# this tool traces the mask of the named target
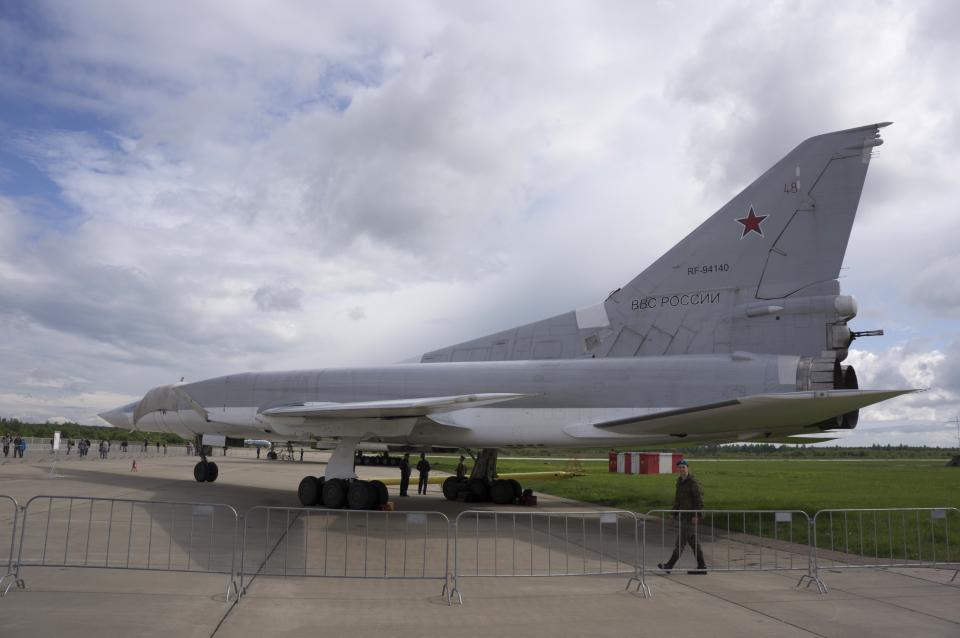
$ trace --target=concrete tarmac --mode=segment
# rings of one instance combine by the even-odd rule
[[[648,574],[651,599],[625,589],[627,576],[526,577],[460,578],[463,605],[448,606],[441,592],[443,581],[255,576],[240,603],[226,602],[224,574],[28,566],[21,569],[27,590],[12,589],[0,602],[0,638],[89,635],[235,637],[341,635],[382,637],[391,633],[458,636],[714,636],[960,636],[960,586],[948,584],[953,571],[926,569],[874,569],[834,570],[823,574],[830,593],[795,587],[800,572],[714,572],[702,577],[675,571],[671,576]],[[215,456],[221,473],[217,483],[196,483],[191,476],[195,458],[174,455],[137,458],[137,472],[130,471],[134,455],[106,460],[59,457],[54,478],[49,457],[29,454],[24,461],[0,458],[0,494],[12,495],[22,506],[33,496],[46,495],[228,504],[242,513],[253,506],[299,507],[295,488],[305,474],[323,475],[326,454],[306,451],[304,462],[256,460],[251,450],[230,450],[228,457]],[[445,501],[436,485],[424,496],[415,495],[415,482],[407,498],[399,498],[396,486],[388,488],[400,511],[439,511],[453,520],[461,510],[489,508]],[[170,554],[186,540],[176,526],[141,521],[147,510],[129,509],[128,539],[149,528],[154,544],[169,538]],[[41,550],[42,519],[63,520],[63,510],[51,508],[28,520],[28,545],[35,554]],[[536,511],[595,511],[603,508],[542,495]],[[0,499],[0,562],[6,558],[13,512]],[[76,531],[86,524],[84,509],[62,545],[71,552],[86,540]],[[364,478],[398,476],[398,469],[366,466],[357,469]],[[115,565],[115,552],[132,553],[117,537],[100,557]],[[318,520],[303,523],[297,545],[322,528]],[[103,513],[90,506],[91,530]],[[52,533],[47,549],[60,546]],[[647,556],[650,565],[663,557]]]

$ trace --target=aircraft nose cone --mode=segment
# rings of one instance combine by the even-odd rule
[[[97,414],[98,416],[114,427],[128,429],[132,428],[132,413],[126,412],[119,408]]]

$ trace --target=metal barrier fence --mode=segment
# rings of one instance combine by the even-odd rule
[[[8,550],[6,557],[0,553],[0,565],[4,571],[0,581],[0,597],[4,596],[15,583],[22,586],[22,581],[18,580],[16,572],[15,551],[20,507],[14,498],[6,495],[0,495],[0,512],[7,508],[12,512],[9,516],[10,525],[5,524],[6,515],[0,516],[0,551]],[[5,503],[10,507],[3,507]]]
[[[236,510],[229,505],[80,497],[35,496],[24,505],[15,578],[20,579],[23,566],[52,567],[78,567],[225,574],[227,579],[225,596],[228,601],[237,589],[234,577],[236,569],[235,560],[238,535],[238,516]]]
[[[956,508],[895,508],[891,509],[834,509],[817,511],[813,520],[813,546],[815,550],[813,568],[816,573],[823,567],[834,569],[873,567],[922,567],[954,570],[952,583],[960,572],[960,511]]]
[[[240,591],[244,594],[256,575],[340,578],[419,579],[443,580],[442,596],[451,603],[449,559],[450,539],[450,521],[444,514],[437,512],[400,512],[333,510],[306,508],[254,507],[245,514],[240,573]]]
[[[515,512],[470,510],[460,513],[455,520],[454,579],[453,595],[462,603],[459,585],[459,577],[530,576],[577,576],[611,574],[630,575],[628,585],[638,578],[637,565],[641,563],[637,516],[628,511],[583,512]],[[645,584],[641,582],[644,593],[648,591]]]
[[[646,513],[647,525],[643,526],[642,544],[645,552],[649,551],[655,554],[658,566],[654,571],[641,563],[641,583],[646,583],[646,571],[670,572],[675,569],[694,572],[803,570],[798,586],[807,581],[807,586],[814,583],[822,594],[826,592],[813,567],[812,546],[810,542],[810,518],[805,512],[798,510],[704,510],[700,511],[652,510]],[[699,566],[698,547],[705,565]],[[657,522],[659,531],[647,532]]]
[[[256,576],[443,580],[442,597],[462,603],[459,577],[629,575],[627,590],[636,581],[638,591],[649,597],[648,573],[675,569],[698,571],[697,548],[701,549],[706,571],[805,571],[796,586],[815,584],[821,594],[826,592],[819,569],[915,567],[953,569],[952,584],[960,573],[960,508],[836,509],[818,511],[812,519],[804,511],[724,510],[683,511],[651,510],[642,518],[628,511],[581,512],[463,511],[453,523],[440,512],[383,512],[254,506],[244,514],[242,539],[237,511],[228,505],[82,497],[35,496],[21,508],[11,496],[0,496],[0,567],[5,566],[0,595],[5,595],[14,584],[23,588],[22,567],[79,567],[220,574],[227,576],[225,599],[245,594]],[[662,562],[664,568],[648,568],[648,560]],[[454,537],[451,571],[451,530]]]

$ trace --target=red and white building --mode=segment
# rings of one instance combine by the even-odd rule
[[[669,474],[678,472],[676,465],[684,456],[680,453],[630,452],[611,452],[609,454],[609,472],[614,473],[639,474]]]

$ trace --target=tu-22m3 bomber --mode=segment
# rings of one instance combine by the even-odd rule
[[[635,278],[597,304],[423,354],[420,363],[238,374],[156,387],[138,401],[99,415],[114,426],[193,437],[209,433],[236,439],[311,442],[334,449],[322,477],[306,476],[297,491],[303,506],[375,508],[387,499],[383,483],[357,479],[353,461],[358,444],[372,442],[407,451],[453,448],[480,449],[469,489],[490,494],[495,502],[511,502],[517,483],[495,478],[496,450],[515,447],[573,448],[675,445],[681,442],[801,442],[796,435],[854,428],[861,408],[912,391],[896,389],[860,389],[854,369],[843,363],[853,338],[870,333],[852,332],[848,325],[858,312],[854,298],[840,293],[838,277],[873,151],[881,142],[882,123],[820,135],[804,141]],[[217,465],[202,456],[193,473],[198,481],[216,480]],[[445,485],[447,497],[456,497],[456,486]]]

